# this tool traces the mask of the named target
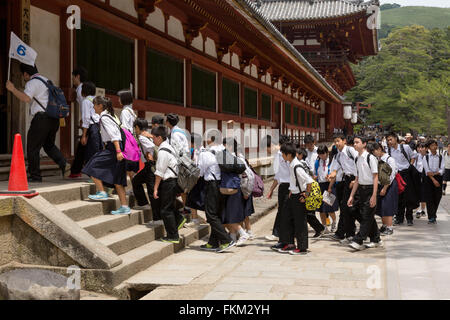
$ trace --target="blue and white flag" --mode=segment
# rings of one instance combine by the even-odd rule
[[[37,57],[37,52],[31,48],[31,47],[26,44],[18,37],[12,32],[11,33],[10,50],[9,57],[18,60],[23,63],[29,65],[33,66],[35,65],[35,61]]]

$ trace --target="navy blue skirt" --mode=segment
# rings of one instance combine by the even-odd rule
[[[201,210],[201,211],[205,211],[205,181],[203,177],[200,177],[197,183],[188,195],[186,203],[186,206],[192,209]]]
[[[396,179],[394,180],[388,189],[386,194],[384,197],[378,196],[377,208],[376,212],[379,216],[383,217],[388,216],[393,216],[397,213],[398,209],[398,185]],[[379,186],[379,190],[381,190],[381,186]]]
[[[251,194],[250,196],[246,201],[244,198],[244,209],[245,217],[249,217],[250,216],[254,213],[255,213],[253,202],[253,197]]]
[[[95,154],[103,149],[103,145],[101,137],[99,124],[94,124],[89,126],[88,133],[88,138],[86,146],[85,157],[85,162],[87,163]]]
[[[115,147],[113,143],[109,142],[104,150],[100,151],[93,156],[83,169],[82,173],[94,178],[101,180],[106,187],[113,188],[117,185],[127,186],[126,171],[126,164],[125,160],[119,161],[117,159],[117,155]]]
[[[324,202],[322,202],[321,208],[317,209],[317,212],[322,213],[329,213],[336,212],[338,209],[338,204],[339,206],[338,199],[336,199],[336,200],[332,206],[329,205]],[[329,186],[329,182],[325,182],[323,183],[319,183],[322,195],[325,191],[327,191]],[[332,194],[335,195],[336,195],[336,186],[335,184],[332,188]]]
[[[137,162],[126,160],[125,159],[126,163],[126,171],[128,172],[132,172],[137,173],[139,170],[139,161]]]
[[[246,202],[241,191],[239,187],[237,194],[231,195],[223,195],[223,202],[222,216],[221,214],[223,224],[227,224],[240,223],[244,221],[246,217]]]

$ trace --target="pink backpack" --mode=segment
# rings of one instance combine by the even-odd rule
[[[116,119],[109,115],[103,115],[110,118],[116,123],[120,130],[121,131],[122,141],[125,140],[125,144],[122,153],[125,159],[130,161],[137,162],[139,161],[141,157],[141,153],[137,142],[132,133],[126,129],[122,128],[118,123]]]

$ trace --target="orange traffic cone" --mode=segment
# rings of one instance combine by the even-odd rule
[[[0,191],[0,196],[21,196],[32,197],[38,195],[37,191],[32,190],[28,190],[28,184],[23,151],[21,135],[16,133],[15,137],[13,149],[13,153],[11,163],[10,173],[9,180],[8,191]]]

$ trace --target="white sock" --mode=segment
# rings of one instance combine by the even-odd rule
[[[239,234],[241,237],[246,236],[248,237],[248,235],[243,228],[240,228],[238,232],[239,232]]]

